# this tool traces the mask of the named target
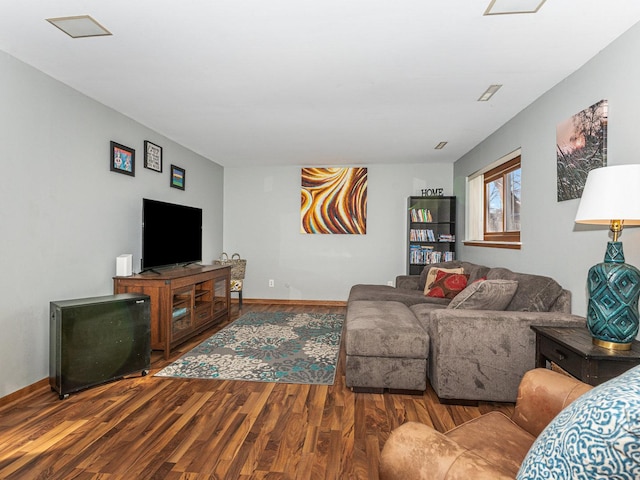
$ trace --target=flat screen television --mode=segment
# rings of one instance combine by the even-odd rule
[[[143,271],[154,268],[193,263],[202,261],[202,209],[198,208],[148,199],[143,199],[142,228],[142,257],[141,266]]]

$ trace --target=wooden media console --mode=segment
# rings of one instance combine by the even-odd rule
[[[193,265],[143,273],[125,277],[121,276],[114,277],[114,293],[139,293],[149,295],[151,303],[151,349],[164,351],[164,358],[168,359],[173,348],[214,325],[228,320],[230,300],[230,267],[215,265],[205,266]]]

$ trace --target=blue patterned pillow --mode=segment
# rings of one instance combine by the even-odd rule
[[[589,391],[567,407],[547,426],[534,443],[522,464],[517,476],[517,480],[541,479],[572,480],[610,479],[625,480],[640,480],[640,366]]]

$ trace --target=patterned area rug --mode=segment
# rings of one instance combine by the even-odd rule
[[[159,372],[154,376],[189,378],[332,385],[334,382],[344,316],[340,314],[317,314],[269,313],[249,312],[205,341]]]

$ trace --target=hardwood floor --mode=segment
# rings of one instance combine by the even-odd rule
[[[379,453],[391,430],[407,421],[419,421],[444,431],[490,410],[513,411],[511,404],[481,404],[477,407],[441,405],[431,388],[422,395],[355,394],[344,386],[344,349],[340,357],[335,385],[320,386],[228,381],[171,379],[152,375],[215,331],[211,330],[178,348],[166,362],[159,353],[154,353],[149,376],[135,376],[74,394],[62,401],[48,387],[41,387],[15,402],[0,408],[0,479],[79,479],[83,480],[142,479],[378,479]],[[321,313],[344,313],[344,307],[245,304],[242,313],[253,311],[311,311]],[[237,304],[233,305],[232,319],[238,318]]]

